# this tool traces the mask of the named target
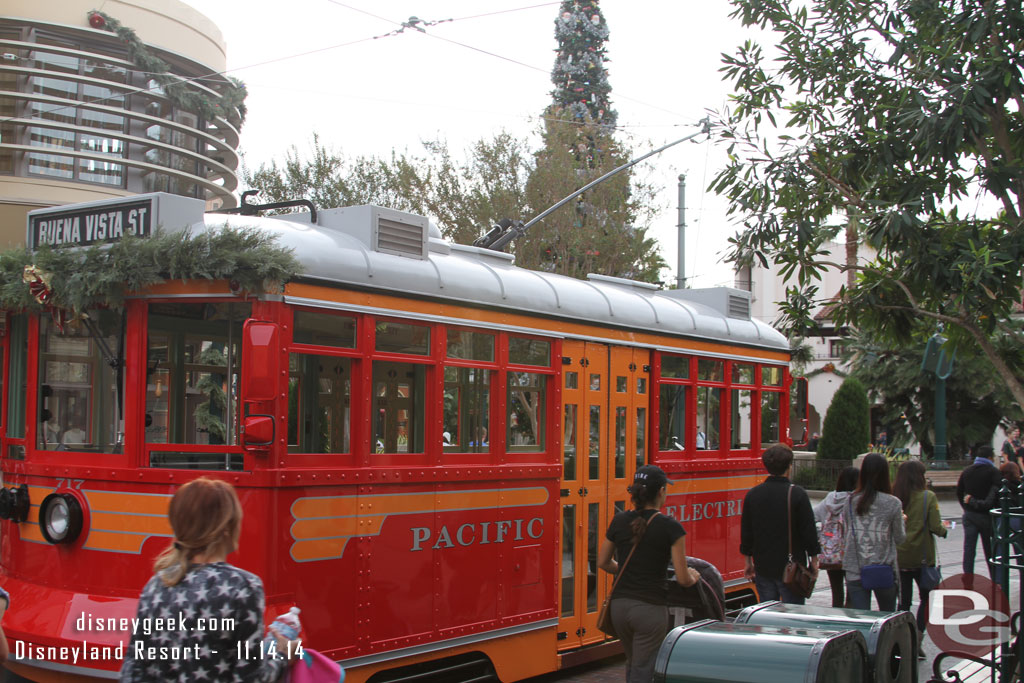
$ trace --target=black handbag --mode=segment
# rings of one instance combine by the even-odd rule
[[[791,483],[787,497],[788,556],[788,561],[784,568],[783,577],[783,583],[796,597],[809,598],[813,592],[816,580],[814,574],[810,569],[795,561],[793,555],[792,537],[791,500],[793,486]]]
[[[629,554],[617,573],[611,589],[605,599],[598,613],[597,620],[597,628],[612,638],[617,638],[610,610],[610,603],[615,589],[635,551],[650,525],[651,521],[660,514],[658,511],[648,519],[644,530],[644,534],[634,544]]]

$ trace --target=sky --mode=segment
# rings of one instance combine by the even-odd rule
[[[227,44],[228,73],[246,82],[248,113],[239,144],[245,166],[252,169],[283,156],[292,145],[303,155],[311,150],[314,132],[322,143],[350,158],[361,155],[389,156],[392,150],[421,152],[421,141],[443,138],[459,156],[473,141],[504,131],[529,140],[537,147],[538,116],[551,101],[550,73],[555,57],[554,23],[561,3],[534,0],[294,0],[285,4],[262,0],[183,0],[218,24]],[[740,24],[727,16],[731,7],[725,0],[604,0],[599,3],[610,30],[607,67],[622,137],[638,155],[694,132],[708,110],[723,110],[731,89],[719,73],[722,52],[733,52],[746,37]],[[639,173],[661,188],[659,214],[650,228],[670,266],[664,278],[674,284],[677,274],[677,176],[686,174],[686,278],[690,287],[732,285],[732,269],[721,260],[734,229],[726,212],[726,202],[705,189],[725,160],[725,148],[702,135],[645,161]],[[387,36],[412,16],[435,25]]]

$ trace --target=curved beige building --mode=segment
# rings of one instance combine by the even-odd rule
[[[226,67],[225,45],[219,29],[204,16],[178,0],[43,0],[4,0],[0,5],[0,249],[25,241],[25,213],[35,208],[157,191],[204,199],[210,209],[234,207],[239,160],[237,151],[241,118],[237,108],[223,107],[205,117],[190,101],[165,92],[168,76],[185,81],[191,98],[215,106],[233,86],[222,73]],[[145,71],[129,54],[129,45],[107,27],[93,27],[90,12],[101,5],[103,13],[133,31],[144,45],[144,56],[156,56],[169,66],[168,72]]]

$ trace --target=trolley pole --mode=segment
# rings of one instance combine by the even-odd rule
[[[685,219],[685,174],[679,174],[678,179],[678,222],[677,226],[678,242],[677,254],[678,262],[677,290],[686,288],[685,267],[685,230],[686,226]]]

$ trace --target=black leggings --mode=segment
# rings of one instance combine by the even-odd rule
[[[832,607],[837,607],[841,608],[846,606],[845,593],[845,570],[841,569],[828,569],[827,574],[829,579],[832,595]]]

